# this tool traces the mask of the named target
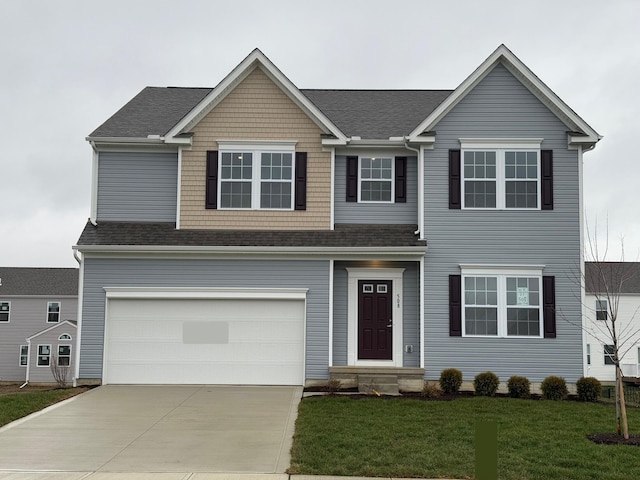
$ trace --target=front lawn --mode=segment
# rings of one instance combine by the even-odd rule
[[[304,398],[300,405],[293,446],[290,474],[305,474],[391,477],[470,478],[474,476],[474,445],[475,425],[478,420],[496,420],[498,427],[498,471],[500,479],[526,480],[541,479],[621,479],[640,478],[640,446],[598,445],[587,439],[587,434],[615,431],[615,410],[613,406],[566,401],[521,400],[506,398],[459,398],[452,401],[426,401],[402,398],[392,399],[370,398],[352,399],[342,396]],[[629,408],[629,431],[640,434],[640,409]]]
[[[13,421],[40,410],[46,407],[83,392],[87,390],[86,388],[77,388],[55,389],[39,390],[29,391],[27,386],[25,390],[15,393],[0,394],[0,427]]]

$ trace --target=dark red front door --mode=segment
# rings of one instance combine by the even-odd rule
[[[358,284],[359,289],[358,300],[358,359],[392,360],[392,312],[391,281],[381,281],[360,280]]]

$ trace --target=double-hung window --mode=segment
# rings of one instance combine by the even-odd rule
[[[467,336],[523,337],[542,337],[543,328],[542,289],[542,278],[540,270],[486,270],[469,268],[462,271],[462,316],[462,335]]]
[[[466,209],[540,209],[541,175],[540,146],[541,140],[513,141],[509,143],[502,143],[491,140],[484,141],[471,139],[462,139],[461,159],[462,207]]]
[[[0,322],[9,322],[10,318],[10,302],[0,302]]]
[[[604,300],[596,299],[596,319],[602,321],[606,321],[608,318],[608,304],[607,300]]]
[[[51,345],[38,345],[38,349],[37,366],[50,366],[51,349]]]
[[[20,345],[19,356],[19,365],[22,366],[26,366],[28,365],[28,361],[29,351],[28,345]]]
[[[47,302],[47,323],[58,323],[60,320],[60,306],[61,308],[60,302]]]
[[[391,157],[360,157],[359,174],[359,201],[364,202],[385,202],[392,203],[394,196],[394,159]]]
[[[58,366],[70,366],[71,350],[71,345],[58,345],[58,351],[57,360]]]
[[[248,145],[222,144],[219,153],[219,173],[218,204],[220,209],[285,210],[294,210],[295,153],[293,144],[265,145]]]
[[[614,345],[605,345],[607,344],[603,345],[604,359],[604,364],[607,365],[615,365],[614,355],[615,351]]]

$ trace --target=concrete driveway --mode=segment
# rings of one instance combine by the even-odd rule
[[[170,472],[283,473],[289,465],[291,445],[298,404],[302,394],[302,387],[164,386],[109,386],[94,389],[42,414],[0,429],[0,474],[14,471],[109,472]]]

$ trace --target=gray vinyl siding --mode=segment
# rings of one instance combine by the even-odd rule
[[[523,375],[536,382],[549,375],[558,375],[573,383],[582,373],[581,308],[579,280],[580,244],[579,166],[577,151],[567,149],[567,127],[503,67],[498,66],[446,116],[435,126],[436,140],[435,150],[425,150],[425,231],[429,247],[425,259],[425,365],[427,378],[436,379],[442,369],[452,367],[462,370],[465,380],[472,380],[477,373],[490,370],[504,380],[513,375]],[[534,338],[530,339],[449,337],[448,275],[460,273],[459,264],[529,265],[544,265],[543,275],[556,276],[557,339]],[[508,211],[449,210],[448,205],[448,149],[460,149],[459,137],[544,138],[541,149],[553,149],[554,175],[554,210]]]
[[[70,320],[75,321],[77,317],[77,299],[64,296],[50,297],[8,297],[0,297],[0,302],[10,302],[10,322],[0,322],[0,381],[17,381],[24,382],[26,377],[26,368],[19,365],[20,345],[27,345],[27,338],[54,325],[54,323],[47,323],[47,302],[52,301],[59,301],[61,305],[61,313],[60,320]],[[50,376],[46,381],[53,381]]]
[[[57,357],[59,345],[71,345],[71,349],[70,366],[68,370],[67,381],[70,386],[75,372],[75,361],[76,327],[66,324],[58,326],[50,331],[31,339],[31,348],[29,354],[29,383],[48,383],[56,381],[52,374],[50,366],[37,366],[38,350],[38,345],[51,345],[51,350],[52,356],[49,361],[53,363],[53,354]],[[60,335],[67,334],[72,337],[72,341],[59,340]]]
[[[419,319],[419,264],[414,262],[386,262],[382,264],[377,261],[376,268],[404,268],[403,279],[403,345],[413,345],[413,353],[403,352],[403,367],[418,367],[420,362]],[[334,262],[334,294],[333,327],[333,366],[347,366],[348,344],[348,276],[346,268],[351,267],[365,268],[371,265],[366,262]]]
[[[175,222],[176,215],[178,165],[176,153],[123,153],[103,152],[99,154],[98,169],[97,221],[122,221]]]
[[[191,260],[169,259],[98,259],[86,258],[84,268],[84,286],[80,378],[93,379],[102,377],[105,309],[105,286],[134,287],[173,287],[308,288],[306,307],[306,379],[328,379],[328,339],[329,261],[255,260]]]
[[[346,201],[346,156],[336,156],[335,163],[334,206],[335,216],[334,220],[336,224],[411,224],[416,225],[418,221],[417,204],[417,157],[407,157],[407,203],[362,203]]]

